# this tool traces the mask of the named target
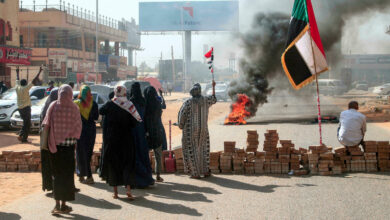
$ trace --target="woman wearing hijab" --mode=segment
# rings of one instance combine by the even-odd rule
[[[138,123],[136,127],[132,129],[133,134],[135,138],[136,156],[136,188],[145,188],[149,186],[154,184],[154,180],[152,176],[152,170],[150,165],[149,152],[149,148],[145,136],[145,129],[144,122],[140,122],[142,123]],[[138,112],[144,121],[145,107],[146,103],[144,98],[143,98],[139,82],[135,82],[131,87],[130,97],[130,101],[135,105]]]
[[[59,88],[58,96],[58,100],[52,103],[48,109],[45,118],[43,122],[44,128],[48,130],[48,143],[50,154],[50,161],[52,166],[53,186],[53,193],[56,204],[51,214],[55,214],[68,213],[72,211],[72,208],[66,205],[66,201],[72,201],[75,199],[74,180],[75,161],[74,156],[74,152],[77,141],[80,137],[82,128],[82,124],[78,107],[72,102],[73,94],[71,87],[67,85],[64,85]]]
[[[105,121],[103,125],[103,136],[105,137],[100,168],[100,177],[107,182],[110,186],[113,186],[114,192],[113,198],[118,199],[118,192],[117,187],[123,185],[127,187],[127,197],[132,201],[134,198],[131,193],[131,185],[135,185],[135,151],[134,138],[132,134],[132,128],[136,127],[137,121],[142,123],[142,119],[133,103],[126,98],[126,88],[122,86],[117,86],[115,89],[115,95],[113,99],[102,106],[99,113],[105,117]]]
[[[162,149],[163,151],[167,150],[167,142],[165,129],[163,125],[161,117],[160,118],[159,122],[162,129]],[[163,96],[163,93],[160,88],[159,91],[160,96],[157,96],[158,101],[162,104],[161,105],[162,110],[164,110],[166,109],[166,105],[165,100]]]
[[[76,159],[77,163],[76,172],[78,176],[81,183],[90,184],[94,184],[91,168],[91,160],[93,152],[95,142],[96,134],[96,125],[95,121],[98,120],[99,115],[97,103],[93,99],[92,95],[91,90],[87,85],[83,85],[80,90],[80,92],[77,100],[75,100],[76,105],[78,106],[80,111],[82,122],[82,131],[80,139],[77,142],[76,155]],[[83,178],[87,176],[87,179]]]
[[[154,150],[155,157],[156,161],[155,171],[157,176],[156,179],[157,182],[163,182],[163,178],[160,177],[161,172],[162,154],[162,145],[163,141],[162,132],[162,124],[160,123],[162,114],[162,110],[160,101],[158,100],[158,96],[156,91],[154,87],[150,86],[144,90],[144,96],[146,100],[145,119],[145,125],[146,135],[147,141],[149,148]]]
[[[52,171],[50,161],[50,154],[49,149],[44,146],[41,145],[41,150],[40,148],[41,156],[41,164],[42,186],[42,190],[52,191],[53,190]],[[40,118],[42,122],[43,121],[45,117],[50,104],[58,99],[58,89],[56,88],[51,91],[51,92],[45,103],[45,104],[42,110]],[[44,126],[41,125],[41,136],[44,132],[43,133]],[[45,138],[42,135],[41,138]]]

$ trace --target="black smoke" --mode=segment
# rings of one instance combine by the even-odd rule
[[[244,57],[240,62],[240,67],[243,74],[238,80],[234,81],[230,84],[229,95],[234,102],[238,94],[246,94],[251,100],[253,104],[248,110],[253,117],[256,114],[258,107],[268,102],[267,97],[275,90],[291,88],[288,81],[283,72],[280,59],[285,48],[288,29],[291,15],[282,13],[259,13],[255,15],[251,30],[244,34],[241,34],[240,37],[244,51]],[[333,0],[329,1],[321,1],[314,10],[317,14],[317,21],[324,46],[325,51],[329,52],[333,50],[332,54],[333,58],[341,56],[340,43],[346,20],[349,18],[370,12],[374,12],[373,13],[384,10],[390,6],[390,0],[360,0],[356,1],[344,0]],[[269,81],[276,78],[278,79],[274,85],[270,85]]]

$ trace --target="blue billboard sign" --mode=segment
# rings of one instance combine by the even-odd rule
[[[238,31],[239,21],[239,8],[238,1],[194,1],[186,2],[143,2],[139,3],[139,27],[140,31]]]

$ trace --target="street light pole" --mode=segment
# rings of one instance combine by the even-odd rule
[[[98,0],[96,0],[96,36],[95,34],[96,40],[96,51],[95,49],[96,59],[95,64],[96,78],[95,80],[97,85],[98,82],[98,77],[99,71],[97,70],[101,69],[99,67],[99,45],[98,34],[99,22],[99,18],[98,3],[99,5]]]

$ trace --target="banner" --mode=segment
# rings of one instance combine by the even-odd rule
[[[19,65],[31,65],[30,58],[31,60],[32,50],[30,49],[20,48],[14,47],[0,46],[0,63],[14,64]]]
[[[67,51],[49,51],[48,57],[49,61],[48,70],[48,76],[51,78],[67,78],[67,60],[68,56],[67,55]]]

